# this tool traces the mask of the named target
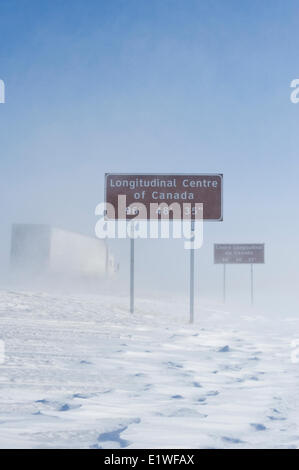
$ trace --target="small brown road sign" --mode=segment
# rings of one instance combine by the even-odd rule
[[[214,244],[214,264],[262,264],[265,262],[264,257],[264,244]]]

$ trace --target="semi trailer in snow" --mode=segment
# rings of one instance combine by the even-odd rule
[[[42,277],[49,277],[52,279],[62,279],[70,280],[75,279],[88,280],[105,279],[113,277],[117,269],[114,257],[110,252],[108,247],[105,241],[95,238],[55,228],[48,225],[24,224],[14,224],[12,227],[11,250],[11,265],[14,271],[20,274]]]

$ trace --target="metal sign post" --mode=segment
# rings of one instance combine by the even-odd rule
[[[251,264],[251,306],[253,306],[254,302],[253,286],[253,264]]]
[[[134,313],[134,240],[134,223],[135,222],[131,221],[131,228],[130,249],[130,313]]]
[[[223,264],[223,303],[227,302],[226,301],[226,264]]]
[[[190,249],[190,323],[192,324],[194,321],[194,247],[193,245]],[[191,220],[191,225],[192,241],[194,238],[194,220]]]

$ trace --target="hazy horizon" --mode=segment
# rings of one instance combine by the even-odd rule
[[[221,298],[222,267],[213,265],[213,243],[265,243],[266,264],[255,268],[256,304],[291,311],[298,310],[299,257],[296,242],[299,227],[296,208],[298,197],[298,162],[296,141],[299,107],[290,102],[290,82],[299,76],[297,61],[299,10],[298,2],[275,0],[270,2],[206,1],[142,1],[84,2],[75,0],[62,2],[55,0],[47,4],[34,0],[2,0],[0,20],[0,77],[6,85],[6,103],[0,105],[1,158],[0,163],[1,210],[0,249],[1,277],[4,285],[9,267],[11,223],[42,223],[93,236],[97,219],[94,214],[95,206],[103,200],[105,172],[144,173],[224,173],[224,222],[204,223],[204,246],[196,253],[197,287],[202,298]],[[188,254],[183,248],[183,241],[146,240],[136,242],[136,296],[139,289],[184,291],[188,285]],[[228,294],[231,299],[241,297],[245,306],[249,295],[249,266],[228,268]],[[121,264],[120,278],[127,282],[129,241],[112,241],[110,245]]]

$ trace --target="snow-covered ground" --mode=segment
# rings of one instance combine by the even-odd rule
[[[281,318],[261,315],[256,312],[229,312],[223,307],[203,305],[197,310],[195,325],[188,325],[187,305],[174,299],[157,301],[150,299],[137,299],[135,315],[127,313],[128,299],[109,296],[71,296],[11,291],[0,291],[0,339],[5,340],[6,360],[0,367],[0,446],[12,448],[274,448],[299,448],[299,413],[298,408],[299,364],[291,362],[291,341],[299,337],[299,319],[286,315]]]

